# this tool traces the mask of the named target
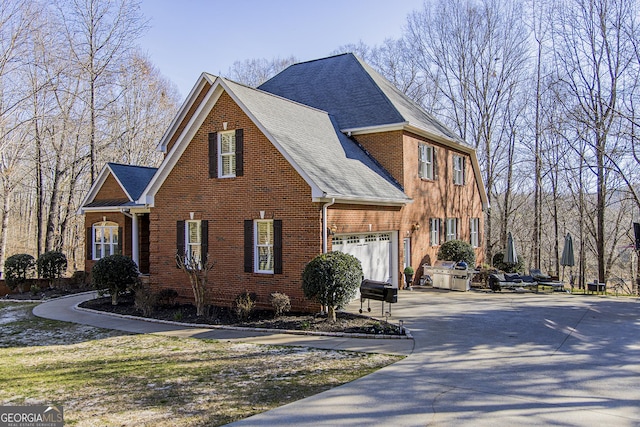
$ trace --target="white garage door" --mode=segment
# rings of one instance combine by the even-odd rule
[[[332,251],[340,251],[354,256],[361,261],[364,278],[379,281],[387,281],[391,282],[391,233],[368,233],[370,234],[337,235],[332,238]]]

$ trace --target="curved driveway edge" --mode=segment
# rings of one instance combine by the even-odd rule
[[[343,335],[337,334],[327,335],[282,333],[282,331],[262,330],[255,328],[240,328],[220,327],[213,325],[197,325],[151,319],[107,313],[77,307],[83,302],[97,297],[95,291],[49,300],[33,308],[34,315],[50,319],[78,323],[98,327],[134,333],[154,333],[174,336],[226,340],[239,340],[246,342],[275,345],[281,345],[304,346],[327,349],[407,355],[412,352],[414,345],[413,339],[409,338],[399,339],[374,339],[358,337],[354,335]]]

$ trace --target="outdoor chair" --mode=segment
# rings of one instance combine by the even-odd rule
[[[531,276],[536,280],[539,282],[550,282],[552,281],[551,276],[542,273],[540,269],[530,269],[529,271]]]
[[[489,277],[489,286],[494,291],[500,291],[504,288],[508,289],[525,288],[530,288],[538,285],[533,276],[522,276],[517,273],[492,273]]]

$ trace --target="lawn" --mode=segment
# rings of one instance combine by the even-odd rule
[[[320,392],[363,376],[400,359],[396,356],[261,345],[168,337],[157,335],[129,335],[118,332],[37,318],[31,314],[32,304],[0,303],[0,405],[61,405],[64,409],[65,425],[90,426],[206,426],[221,425],[259,413]]]

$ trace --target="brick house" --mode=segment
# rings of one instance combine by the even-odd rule
[[[475,151],[356,56],[345,54],[293,65],[255,89],[223,78],[203,73],[158,145],[166,156],[158,169],[107,164],[82,204],[87,232],[87,271],[99,257],[117,250],[132,256],[155,290],[172,287],[186,299],[193,299],[186,275],[176,269],[175,252],[198,258],[207,253],[216,263],[210,277],[213,287],[208,297],[217,304],[228,305],[243,291],[255,292],[263,306],[275,290],[289,295],[294,309],[312,310],[318,307],[303,298],[301,274],[306,262],[324,251],[338,250],[355,255],[361,260],[365,277],[402,287],[402,271],[407,264],[417,269],[424,262],[434,261],[441,242],[453,239],[469,240],[476,249],[477,262],[482,262],[483,211],[487,201]]]

